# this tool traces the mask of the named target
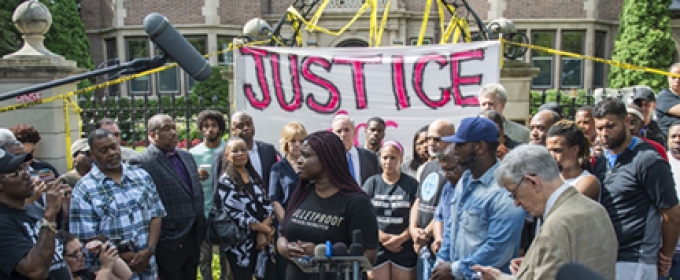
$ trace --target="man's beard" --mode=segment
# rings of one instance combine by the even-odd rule
[[[609,149],[611,150],[619,148],[625,142],[626,138],[625,131],[622,131],[618,136],[614,138],[609,138],[612,140],[611,144],[607,145],[607,149]]]
[[[460,168],[463,170],[470,170],[473,164],[474,165],[476,161],[476,153],[474,152],[474,148],[473,146],[473,150],[470,152],[466,161],[460,161],[460,159],[458,157],[457,159],[459,167]]]
[[[437,158],[441,156],[442,155],[441,152],[436,151],[434,147],[430,146],[428,146],[428,155],[432,158]]]
[[[219,140],[220,139],[219,135],[214,135],[216,136],[206,136],[206,140],[209,142],[214,142]]]

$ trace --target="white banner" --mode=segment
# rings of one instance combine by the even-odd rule
[[[379,116],[387,122],[386,140],[398,140],[405,146],[407,158],[411,156],[413,134],[421,127],[439,118],[447,118],[457,124],[465,117],[477,114],[479,110],[476,95],[483,84],[500,82],[500,43],[493,41],[463,44],[433,45],[418,47],[347,48],[276,48],[242,47],[235,51],[235,108],[249,113],[253,118],[256,129],[256,139],[271,143],[278,147],[280,133],[284,125],[292,120],[302,122],[310,133],[317,130],[329,129],[334,115],[347,114],[353,118],[357,128],[356,145],[363,145],[365,122],[373,116]]]

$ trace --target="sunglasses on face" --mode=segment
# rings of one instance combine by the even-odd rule
[[[25,174],[29,174],[28,169],[27,167],[23,167],[11,173],[7,173],[0,175],[0,179],[13,178],[23,177]]]

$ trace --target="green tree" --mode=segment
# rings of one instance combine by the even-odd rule
[[[45,47],[56,54],[62,55],[67,59],[72,60],[77,62],[77,66],[81,68],[93,69],[93,62],[90,53],[90,44],[85,31],[85,27],[81,19],[78,9],[78,3],[74,0],[40,0],[44,5],[48,7],[52,15],[53,21],[52,26],[45,36]]]
[[[671,36],[671,32],[669,8],[672,0],[624,0],[623,9],[620,15],[619,31],[615,43],[612,60],[650,68],[665,70],[673,63],[672,58],[675,48]],[[609,76],[609,86],[615,88],[627,87],[637,85],[647,85],[658,91],[666,85],[666,76],[612,66]]]
[[[19,0],[4,0],[0,2],[0,57],[13,52],[17,50],[21,47],[22,42],[20,33],[18,31],[15,27],[12,22],[12,16],[16,7],[23,1]]]
[[[192,90],[192,95],[204,98],[204,104],[212,104],[209,106],[219,108],[221,111],[229,113],[229,86],[228,81],[224,80],[220,72],[226,68],[222,66],[212,66],[212,73],[210,78],[202,82],[196,82],[196,83]]]

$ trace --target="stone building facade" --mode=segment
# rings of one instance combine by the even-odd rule
[[[175,27],[202,53],[214,52],[226,46],[234,36],[240,35],[243,24],[252,18],[259,17],[274,25],[294,0],[90,0],[81,2],[81,12],[91,44],[93,58],[96,65],[116,58],[122,61],[158,54],[142,29],[143,17],[152,12],[158,12],[166,16]],[[521,32],[525,32],[533,44],[594,56],[609,58],[618,28],[618,17],[622,7],[622,0],[469,0],[469,4],[484,22],[501,17],[509,18]],[[542,70],[532,83],[533,89],[562,88],[593,88],[606,86],[607,67],[602,64],[563,57],[531,50],[523,59]],[[418,37],[427,0],[393,0],[390,15],[382,41],[385,46],[399,41],[407,45],[414,44]],[[180,69],[175,68],[110,88],[109,94],[161,94],[180,94],[190,90],[194,82]],[[359,46],[368,44],[368,17],[363,17],[341,36],[335,37],[320,33],[304,34],[305,42],[315,42],[320,47]],[[339,29],[357,12],[363,0],[331,0],[318,25],[333,30]],[[433,7],[426,35],[426,42],[438,42],[440,34],[436,7]],[[210,62],[214,65],[229,63],[229,56],[210,56]],[[680,41],[680,23],[674,21],[674,40]],[[387,1],[379,0],[381,10]]]

